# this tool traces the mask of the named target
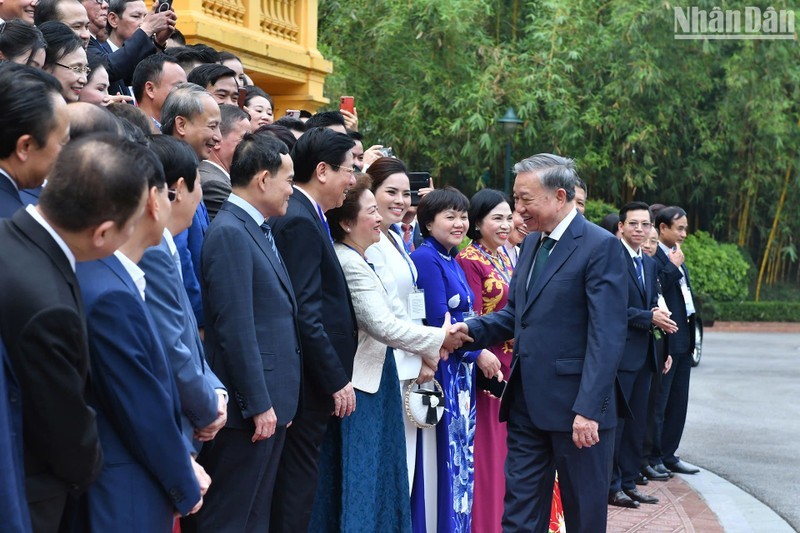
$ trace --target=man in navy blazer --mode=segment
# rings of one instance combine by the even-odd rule
[[[501,418],[508,421],[508,454],[506,464],[506,489],[503,531],[547,532],[556,469],[558,473],[566,522],[577,531],[605,531],[607,516],[607,497],[617,415],[616,371],[624,350],[626,327],[626,266],[622,248],[612,234],[586,221],[576,210],[574,200],[577,176],[572,159],[541,153],[515,164],[514,204],[531,233],[528,237],[510,285],[508,303],[505,309],[453,326],[475,338],[475,346],[489,346],[513,337],[515,345],[511,374],[501,405]]]
[[[677,329],[668,312],[658,307],[658,286],[656,266],[652,258],[643,253],[641,247],[652,226],[652,214],[648,205],[642,202],[630,202],[621,208],[619,215],[620,244],[624,248],[627,261],[627,336],[624,353],[619,365],[618,380],[633,415],[631,420],[619,419],[615,432],[614,460],[609,495],[609,504],[622,507],[635,508],[641,503],[653,504],[659,502],[656,497],[640,492],[636,487],[635,481],[638,476],[646,425],[647,405],[652,374],[659,369],[652,330],[654,325],[671,334]]]
[[[346,190],[355,184],[352,149],[355,144],[347,135],[319,127],[307,131],[293,147],[292,156],[295,167],[295,190],[290,200],[286,215],[275,220],[272,224],[277,244],[288,268],[298,305],[298,313],[304,362],[303,408],[287,434],[287,441],[278,474],[278,485],[287,489],[275,492],[271,530],[292,533],[307,530],[319,476],[318,464],[322,442],[329,426],[350,415],[356,407],[354,390],[351,381],[357,341],[357,325],[345,278],[334,249],[324,213],[343,204]]]
[[[182,281],[181,263],[173,237],[188,228],[202,196],[198,175],[198,160],[190,145],[164,134],[151,138],[150,149],[156,153],[164,167],[167,187],[172,191],[171,212],[160,244],[147,249],[138,265],[147,275],[146,303],[156,323],[174,375],[181,404],[183,434],[194,443],[196,451],[200,451],[201,443],[212,439],[225,424],[227,416],[227,393],[224,386],[207,364],[202,343],[192,307]]]
[[[0,68],[0,129],[0,218],[9,218],[24,205],[22,194],[23,189],[40,187],[52,168],[64,142],[69,138],[69,119],[66,104],[60,92],[60,83],[51,75],[33,67],[6,62]],[[31,100],[38,103],[34,106],[30,105]]]
[[[184,515],[194,512],[202,505],[201,487],[192,456],[192,444],[182,435],[180,423],[180,403],[174,379],[155,323],[145,303],[146,277],[137,264],[147,247],[159,242],[171,208],[162,168],[154,153],[142,149],[139,169],[149,179],[144,209],[130,239],[111,257],[79,264],[77,270],[86,311],[93,385],[93,403],[97,410],[98,431],[105,454],[103,468],[97,480],[90,486],[86,496],[85,516],[76,524],[76,530],[94,531],[171,532],[175,512]]]
[[[698,469],[680,460],[676,453],[680,443],[687,415],[691,364],[691,354],[694,349],[695,337],[695,311],[688,268],[684,262],[684,255],[680,247],[687,235],[688,225],[686,212],[680,207],[673,206],[662,209],[656,217],[656,228],[659,233],[659,243],[655,258],[664,299],[678,328],[668,339],[669,354],[672,358],[672,368],[662,378],[655,407],[650,464],[656,471],[689,474],[699,473]]]
[[[273,488],[288,424],[294,419],[299,402],[302,370],[300,336],[297,321],[298,309],[287,268],[276,248],[269,223],[272,217],[284,214],[292,192],[293,164],[285,144],[274,137],[260,134],[246,134],[235,150],[231,168],[232,193],[208,228],[201,255],[203,298],[206,316],[206,346],[209,363],[227,388],[231,398],[228,421],[212,443],[206,444],[198,458],[215,480],[206,498],[206,505],[196,518],[196,531],[268,531]],[[282,490],[293,490],[289,483]]]

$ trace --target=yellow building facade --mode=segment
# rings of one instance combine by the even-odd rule
[[[317,48],[317,0],[174,0],[173,7],[178,17],[178,28],[190,43],[204,43],[216,49],[232,52],[242,60],[245,70],[255,83],[271,95],[274,101],[276,118],[284,115],[286,109],[306,109],[312,112],[329,101],[322,95],[326,75],[332,72],[332,63],[324,59]]]

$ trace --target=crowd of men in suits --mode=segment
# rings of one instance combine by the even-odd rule
[[[137,101],[113,112],[99,105],[65,101],[61,82],[36,67],[5,62],[0,67],[0,307],[0,472],[0,514],[10,531],[168,531],[180,515],[182,531],[306,530],[317,485],[320,447],[329,425],[356,409],[351,377],[358,332],[347,286],[333,249],[325,212],[340,206],[356,172],[380,156],[376,146],[364,150],[351,115],[320,113],[303,122],[287,118],[261,128],[237,101],[244,74],[204,48],[162,53],[175,25],[174,11],[146,14],[141,1],[52,0],[34,5],[37,16],[66,23],[101,59],[119,92]],[[510,422],[506,530],[531,530],[548,514],[554,468],[560,472],[567,522],[579,531],[604,529],[607,503],[629,507],[655,502],[635,485],[695,471],[676,456],[685,420],[694,329],[691,287],[680,244],[687,232],[686,212],[676,207],[664,207],[654,216],[647,204],[629,203],[620,211],[619,242],[579,214],[586,190],[569,159],[540,154],[516,165],[515,204],[529,230],[505,310],[458,325],[482,346],[515,337],[515,364],[503,402],[503,416]],[[0,13],[3,18],[28,16],[21,0],[5,1]],[[654,225],[660,240],[652,259],[641,251]]]

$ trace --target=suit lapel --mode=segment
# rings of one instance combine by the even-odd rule
[[[53,238],[25,209],[19,209],[11,219],[32,243],[50,258],[54,265],[61,273],[69,286],[77,308],[82,317],[84,316],[83,309],[83,302],[78,281],[66,255]]]
[[[570,224],[553,249],[541,274],[532,287],[529,287],[528,299],[525,304],[524,312],[526,312],[552,277],[563,265],[576,249],[578,245],[577,238],[582,237],[582,225],[578,228],[579,219],[577,216]]]
[[[98,260],[105,265],[119,278],[129,291],[136,295],[141,301],[141,297],[139,291],[130,275],[116,256],[112,255],[111,256]]]
[[[256,224],[252,217],[239,207],[227,201],[221,209],[225,209],[229,211],[243,223],[245,230],[249,233],[256,245],[263,253],[272,267],[275,271],[281,283],[287,292],[293,294],[291,284],[284,266],[279,260],[271,248],[261,227]]]

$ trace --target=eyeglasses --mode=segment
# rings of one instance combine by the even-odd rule
[[[70,70],[79,75],[83,74],[88,76],[91,70],[88,66],[81,67],[77,67],[65,65],[60,63],[55,63],[55,65],[59,66],[66,69]]]
[[[356,169],[352,167],[347,167],[339,165],[330,165],[333,167],[337,169],[338,170],[342,170],[352,175],[355,173]]]
[[[105,3],[107,3],[107,0],[93,0],[95,3],[102,6]]]
[[[648,222],[635,222],[631,221],[626,223],[631,229],[635,229],[640,227],[644,230],[646,231],[652,228],[652,224]]]

